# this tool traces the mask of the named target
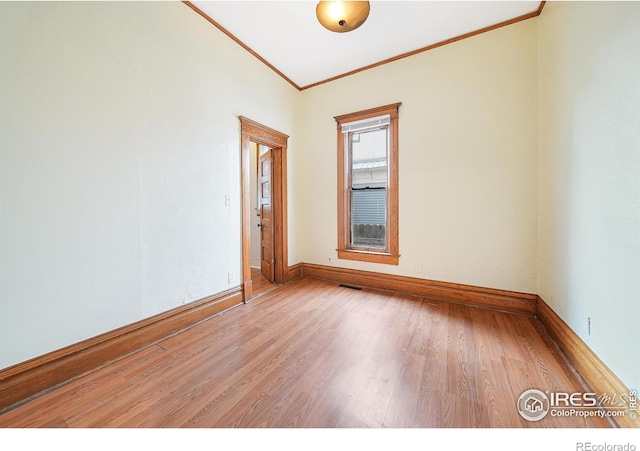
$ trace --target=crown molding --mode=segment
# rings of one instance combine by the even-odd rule
[[[307,85],[301,87],[294,82],[275,67],[264,58],[248,46],[233,34],[188,0],[182,2],[205,19],[281,77],[299,91],[305,90],[343,78],[399,60],[437,48],[491,31],[500,28],[533,18],[538,17],[541,13],[547,1],[542,1],[537,10],[530,13],[477,30],[424,47],[389,58],[336,76]]]

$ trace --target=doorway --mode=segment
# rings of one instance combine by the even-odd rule
[[[254,297],[275,287],[274,243],[273,214],[271,195],[272,188],[271,171],[273,156],[273,150],[267,146],[250,142],[250,169],[251,233],[251,274],[253,293]]]
[[[244,301],[252,300],[258,286],[258,273],[277,285],[286,282],[287,254],[286,156],[288,136],[240,115],[241,131],[242,229],[242,273]],[[257,159],[256,180],[255,191],[261,193],[260,206],[257,201],[252,202],[252,149],[265,149],[262,156],[258,155],[260,150],[255,150]],[[252,266],[252,239],[257,233],[260,237],[260,272],[256,272],[255,254]],[[251,224],[259,212],[260,231],[255,223]],[[262,178],[257,178],[259,172]],[[254,288],[254,277],[256,283]]]

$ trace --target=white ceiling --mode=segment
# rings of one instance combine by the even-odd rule
[[[525,15],[537,11],[541,1],[371,1],[370,13],[367,21],[359,28],[349,33],[334,33],[322,27],[318,22],[315,15],[316,1],[192,1],[194,5],[301,88],[416,50]]]

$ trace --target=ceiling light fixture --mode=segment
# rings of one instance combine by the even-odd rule
[[[370,8],[369,1],[338,1],[321,1],[317,4],[316,11],[316,15],[320,23],[329,30],[335,32],[348,32],[354,30],[363,24],[369,15]]]

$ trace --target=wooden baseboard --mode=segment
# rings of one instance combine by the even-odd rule
[[[302,269],[303,276],[370,288],[396,292],[482,308],[525,315],[531,317],[535,316],[536,306],[536,295],[509,291],[458,284],[387,274],[313,264],[304,263]]]
[[[242,303],[242,290],[238,287],[179,307],[171,310],[66,347],[4,369],[0,370],[0,412],[43,391],[50,389],[82,374],[100,367],[107,363],[129,354],[176,332]]]
[[[606,394],[624,394],[629,395],[629,389],[569,326],[539,295],[537,299],[536,316],[571,364],[586,383],[591,391],[597,395]],[[620,427],[640,427],[640,420],[632,420],[628,415],[621,417],[612,417],[611,420]]]
[[[293,280],[302,276],[303,267],[303,263],[297,263],[297,264],[290,266],[287,267],[286,272],[286,278],[285,283],[287,283]]]

